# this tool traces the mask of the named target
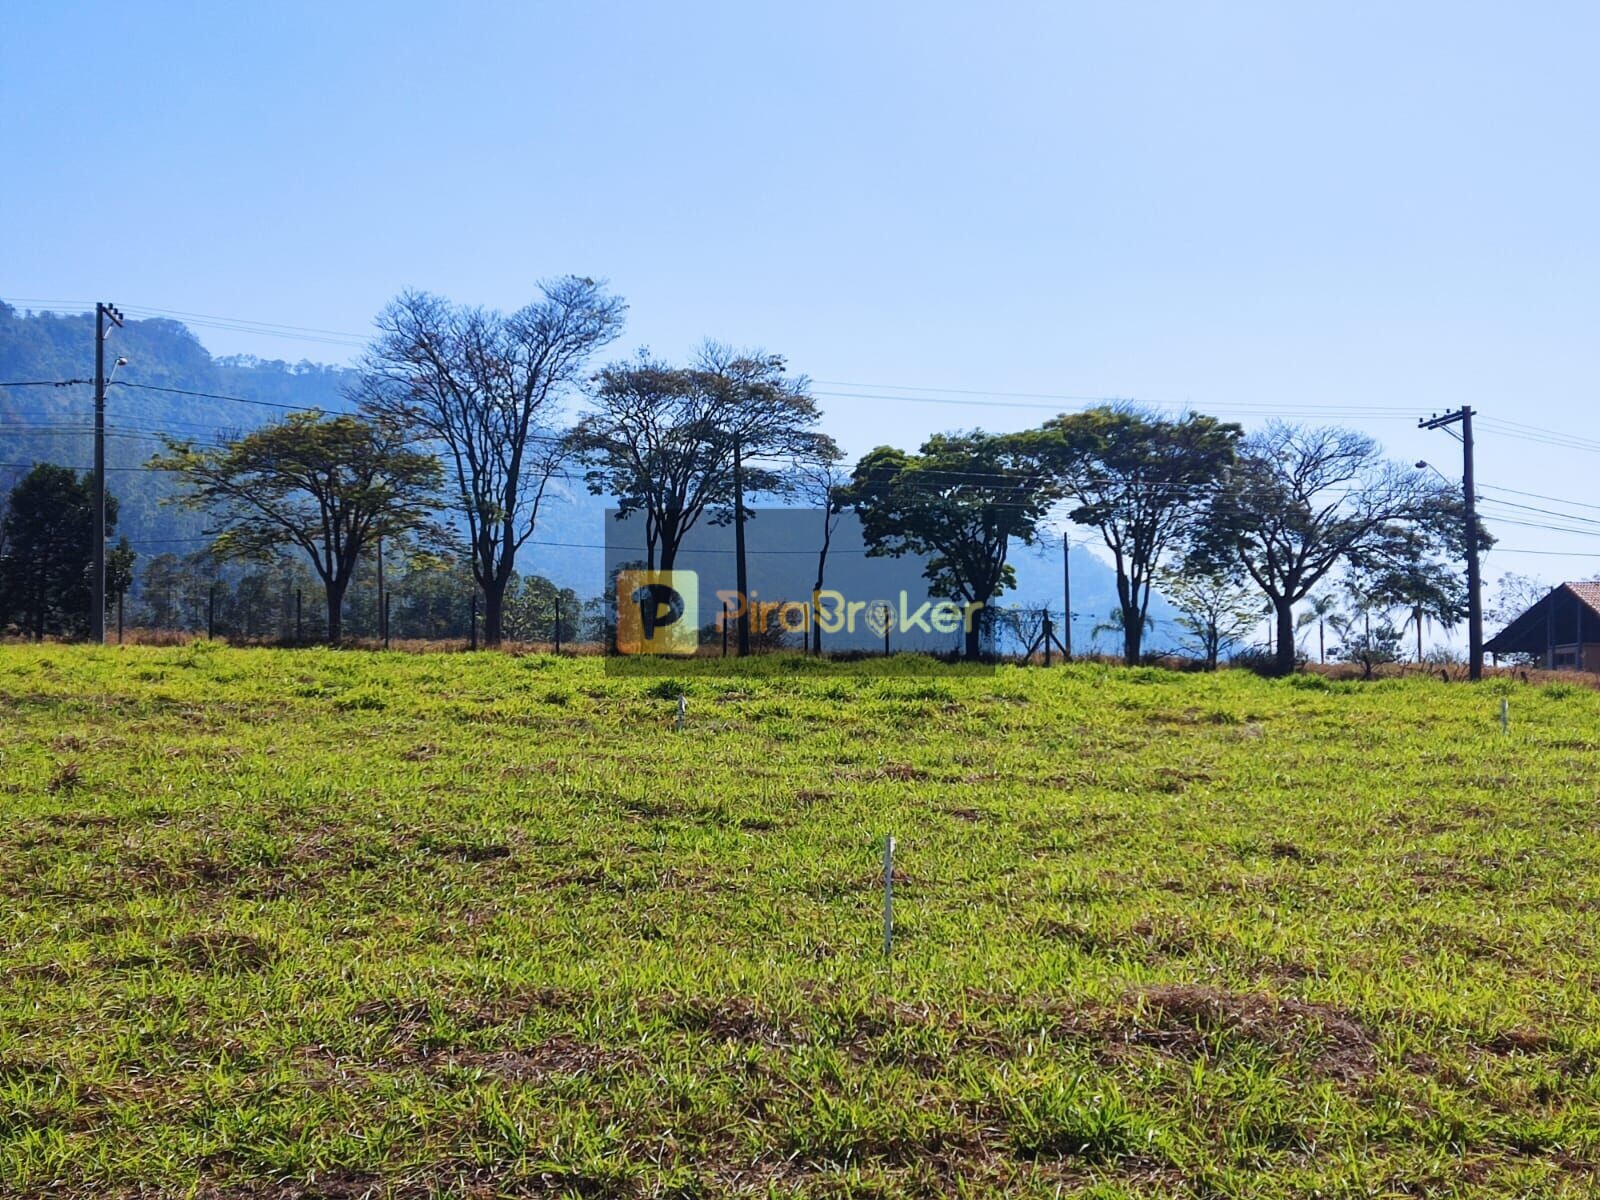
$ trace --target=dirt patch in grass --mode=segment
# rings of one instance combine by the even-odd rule
[[[1532,1054],[1547,1052],[1563,1048],[1559,1040],[1545,1033],[1524,1027],[1513,1027],[1498,1032],[1484,1042],[1482,1048],[1497,1055]]]
[[[877,777],[894,781],[905,782],[925,781],[929,777],[927,771],[905,763],[887,763],[876,773]]]
[[[1376,1039],[1358,1020],[1331,1006],[1261,993],[1238,993],[1195,984],[1154,985],[1129,992],[1118,1007],[1091,1007],[1063,1012],[1060,1031],[1071,1040],[1100,1045],[1111,1060],[1138,1046],[1186,1059],[1206,1057],[1227,1040],[1257,1046],[1305,1065],[1320,1075],[1345,1081],[1369,1077],[1377,1070]]]
[[[51,813],[42,818],[45,824],[55,829],[105,828],[123,824],[124,818],[108,814],[98,813]]]
[[[70,793],[76,790],[83,782],[83,770],[81,764],[75,761],[69,761],[60,765],[47,784],[47,790],[52,794]]]
[[[195,1194],[199,1200],[370,1200],[380,1197],[419,1197],[436,1194],[431,1184],[418,1179],[413,1183],[393,1178],[385,1179],[373,1174],[334,1169],[319,1174],[315,1179],[278,1183],[259,1182],[236,1185],[215,1185],[203,1187]]]
[[[225,972],[236,972],[260,969],[270,965],[278,955],[275,948],[251,936],[221,931],[187,934],[173,944],[174,953],[186,964],[197,969]]]

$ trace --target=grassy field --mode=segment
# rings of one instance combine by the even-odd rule
[[[823,674],[801,659],[683,679],[611,678],[597,659],[227,650],[204,643],[174,649],[0,648],[0,1193],[17,1195],[1130,1196],[1148,1197],[1591,1196],[1600,1191],[1599,695],[1557,684],[1277,681],[1089,666],[911,677]],[[899,838],[898,941],[888,964],[881,952],[881,845],[887,831]]]

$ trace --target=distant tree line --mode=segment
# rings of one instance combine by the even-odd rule
[[[384,627],[369,577],[380,545],[390,546],[388,593],[413,636],[454,636],[472,621],[459,598],[479,596],[485,645],[543,630],[577,638],[601,608],[517,571],[559,482],[576,479],[643,523],[647,567],[670,570],[693,528],[734,522],[738,497],[817,508],[816,591],[825,586],[829,542],[841,513],[858,515],[871,556],[923,555],[931,592],[960,602],[996,607],[1016,582],[1009,555],[1063,520],[1099,539],[1116,576],[1117,609],[1108,616],[1126,662],[1143,658],[1153,594],[1176,603],[1188,650],[1213,665],[1268,619],[1271,667],[1292,670],[1313,613],[1320,657],[1331,625],[1338,653],[1365,661],[1392,654],[1405,626],[1453,625],[1464,613],[1462,496],[1437,478],[1383,458],[1375,441],[1351,430],[1272,423],[1253,434],[1213,417],[1111,404],[1059,415],[1023,432],[954,431],[930,437],[915,451],[880,445],[847,469],[804,377],[791,375],[782,356],[706,343],[686,365],[641,353],[595,368],[594,357],[620,336],[627,306],[599,281],[571,276],[547,282],[526,307],[507,315],[409,291],[385,308],[350,393],[353,413],[300,412],[213,445],[172,437],[150,464],[180,481],[179,504],[204,515],[211,538],[200,558],[153,557],[138,589],[150,621],[194,623],[195,574],[205,575],[208,613],[239,637],[284,635],[290,593],[314,593],[320,634],[334,641]],[[12,495],[0,559],[6,620],[38,635],[82,630],[84,538],[62,532],[83,512],[83,479],[40,467]],[[973,658],[984,649],[976,626],[962,648]]]

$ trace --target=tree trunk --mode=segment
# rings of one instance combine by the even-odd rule
[[[965,640],[964,657],[970,661],[978,661],[981,656],[980,622],[976,614],[969,613],[965,630]]]
[[[1325,664],[1326,660],[1325,647],[1325,638],[1324,619],[1320,617],[1318,621],[1319,643],[1319,662]]]
[[[819,658],[822,654],[822,630],[818,616],[820,604],[819,595],[824,585],[825,568],[831,540],[831,530],[827,524],[825,512],[824,540],[819,553],[816,576],[812,594],[811,633],[812,653]]]
[[[504,598],[508,580],[492,579],[483,587],[484,599],[483,630],[484,642],[486,646],[491,648],[499,646],[503,639]]]
[[[1276,615],[1276,650],[1274,666],[1276,673],[1284,675],[1292,673],[1295,667],[1295,647],[1293,623],[1293,602],[1286,598],[1275,598],[1273,602]]]
[[[1138,614],[1130,609],[1125,609],[1123,618],[1124,634],[1124,658],[1126,666],[1135,666],[1139,664],[1142,652],[1142,643],[1143,623]]]
[[[327,608],[327,633],[329,643],[336,645],[342,640],[342,610],[346,584],[335,581],[325,584],[325,589]]]

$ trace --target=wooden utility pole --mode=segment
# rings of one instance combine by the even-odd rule
[[[1459,424],[1463,455],[1463,474],[1462,481],[1464,505],[1466,570],[1468,594],[1469,680],[1478,681],[1482,675],[1483,640],[1480,566],[1474,468],[1473,409],[1468,405],[1457,410],[1418,421],[1418,427],[1424,429],[1439,429]]]
[[[388,643],[387,606],[385,579],[383,540],[380,536],[376,541],[377,551],[377,593],[378,597],[377,610],[379,636],[384,642],[386,649]]]
[[[1072,620],[1071,597],[1070,552],[1070,535],[1064,530],[1063,535],[1063,572],[1064,594],[1064,615],[1062,637],[1062,648],[1064,661],[1070,661],[1072,656]]]
[[[747,572],[741,446],[741,440],[736,437],[734,443],[735,541],[736,565],[736,586],[741,598],[741,607],[738,619],[738,652],[740,657],[748,656],[750,651],[750,602]]]
[[[105,344],[108,336],[107,321],[117,327],[123,327],[123,315],[112,305],[97,302],[94,389],[94,443],[92,536],[93,542],[91,637],[94,642],[104,644],[106,635],[106,496],[105,417],[106,397]]]

